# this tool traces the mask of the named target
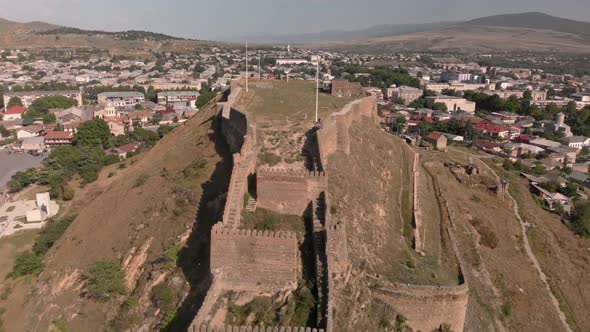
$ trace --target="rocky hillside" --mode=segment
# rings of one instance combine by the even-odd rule
[[[202,286],[200,282],[208,283],[207,267],[195,265],[194,255],[208,255],[208,240],[211,224],[219,219],[229,178],[230,164],[223,141],[217,138],[214,104],[165,137],[150,151],[104,171],[97,182],[76,191],[84,194],[77,195],[68,213],[76,213],[77,217],[47,255],[42,273],[25,283],[17,281],[2,285],[8,299],[3,304],[2,320],[7,331],[48,331],[52,328],[70,331],[124,330],[128,328],[151,330],[167,326],[174,326],[173,330],[184,327],[185,322],[193,319]],[[120,267],[123,273],[116,288],[112,288],[119,274],[108,274],[107,289],[100,279],[112,266]]]

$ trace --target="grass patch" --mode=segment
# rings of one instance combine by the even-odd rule
[[[302,216],[292,215],[285,215],[261,208],[257,208],[255,212],[251,213],[246,211],[242,212],[242,228],[266,231],[288,231],[300,233],[305,233],[305,221]]]
[[[159,308],[161,312],[162,316],[162,324],[160,325],[166,326],[172,321],[176,314],[176,305],[179,299],[179,295],[177,291],[171,288],[168,284],[164,283],[160,283],[152,289],[150,297],[155,306]]]
[[[99,300],[106,300],[113,296],[126,293],[125,279],[125,275],[121,268],[120,264],[118,262],[110,260],[96,261],[89,269],[87,274],[88,280],[87,289],[88,287],[88,293],[93,297]]]
[[[77,215],[70,215],[65,217],[58,221],[56,220],[50,220],[43,228],[39,233],[36,239],[32,250],[35,254],[40,255],[45,255],[49,250],[55,243],[56,241],[60,239],[67,229],[75,219]]]
[[[488,226],[484,224],[478,219],[473,219],[471,223],[480,235],[480,243],[485,246],[491,249],[495,249],[498,246],[499,240],[497,236]]]
[[[282,158],[274,153],[270,152],[264,152],[260,154],[259,153],[258,159],[260,163],[260,164],[265,165],[274,166],[281,162]]]
[[[141,174],[136,180],[133,186],[133,188],[137,188],[142,186],[146,183],[149,178],[149,175],[144,173],[145,174]]]
[[[13,270],[7,276],[14,279],[21,277],[31,275],[38,275],[42,270],[44,266],[43,263],[43,257],[39,256],[29,251],[27,251],[17,255],[13,266]]]

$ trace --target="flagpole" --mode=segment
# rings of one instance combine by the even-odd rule
[[[316,104],[315,121],[316,123],[318,122],[318,118],[319,100],[319,58],[318,58],[316,66]]]
[[[248,64],[248,44],[246,41],[246,92],[248,92],[248,81],[249,77]]]

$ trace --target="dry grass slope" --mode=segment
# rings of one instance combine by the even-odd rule
[[[89,186],[101,188],[97,191],[87,190],[88,195],[97,194],[79,208],[78,217],[50,252],[46,262],[46,267],[36,283],[18,287],[31,288],[31,295],[26,298],[26,307],[7,305],[8,310],[4,315],[5,325],[10,331],[31,330],[47,330],[52,321],[62,321],[70,330],[100,330],[115,313],[118,301],[112,301],[101,303],[80,296],[84,289],[83,272],[94,262],[104,259],[122,260],[129,256],[129,268],[125,271],[128,277],[135,276],[129,284],[143,285],[153,265],[145,263],[162,256],[164,251],[178,241],[178,237],[186,233],[193,223],[202,191],[201,187],[210,177],[220,159],[210,135],[215,111],[214,107],[203,111],[160,141],[152,150],[127,163],[129,167],[120,171],[110,180],[112,184],[102,189],[101,184],[107,177],[102,174],[98,182]],[[89,197],[79,197],[85,201]],[[72,207],[79,206],[74,201]]]

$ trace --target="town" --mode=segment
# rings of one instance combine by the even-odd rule
[[[209,43],[183,51],[151,51],[140,55],[124,55],[96,48],[9,48],[0,50],[0,240],[10,241],[0,274],[8,281],[0,286],[0,315],[8,326],[22,326],[21,315],[35,315],[25,323],[26,329],[144,331],[406,331],[469,331],[497,325],[499,330],[518,330],[529,319],[528,331],[550,322],[549,330],[587,325],[584,305],[563,306],[564,301],[583,301],[585,285],[571,288],[580,261],[587,258],[586,242],[590,233],[590,69],[581,65],[588,57],[561,53],[416,51],[360,53],[330,48],[244,43]],[[12,239],[29,236],[25,246]],[[563,259],[570,269],[560,274]],[[576,249],[558,247],[567,242]],[[529,301],[541,306],[530,309]]]

